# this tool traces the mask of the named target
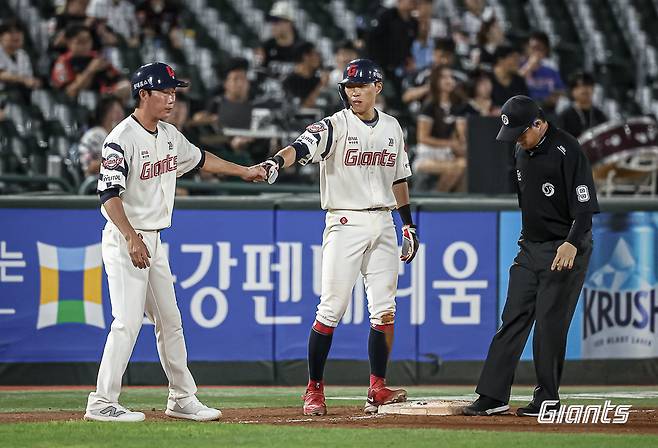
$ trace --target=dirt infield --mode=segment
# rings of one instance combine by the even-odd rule
[[[329,409],[329,415],[322,417],[310,417],[301,415],[300,409],[289,407],[282,408],[238,409],[224,409],[222,420],[208,424],[234,423],[239,424],[267,424],[296,426],[301,425],[311,425],[325,427],[339,427],[362,428],[374,427],[403,428],[436,428],[460,430],[511,431],[574,432],[628,434],[658,434],[658,412],[654,409],[633,408],[627,424],[582,424],[578,425],[566,424],[539,424],[535,418],[517,417],[511,413],[489,417],[444,416],[364,415],[361,408],[355,407],[333,407]],[[81,420],[82,412],[60,411],[49,412],[13,413],[0,413],[0,423],[18,423]],[[153,409],[145,412],[148,421],[175,421],[164,415],[162,410]]]

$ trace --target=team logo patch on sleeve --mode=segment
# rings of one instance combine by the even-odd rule
[[[327,130],[326,124],[321,121],[319,121],[307,126],[306,130],[311,133],[318,133]]]
[[[111,170],[116,168],[122,164],[124,159],[120,156],[116,154],[109,154],[102,163],[104,168]]]

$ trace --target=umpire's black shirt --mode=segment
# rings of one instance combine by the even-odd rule
[[[518,199],[522,212],[522,236],[527,240],[537,242],[564,240],[569,233],[576,214],[584,212],[597,213],[599,208],[590,165],[578,142],[574,137],[549,123],[547,131],[536,147],[531,150],[525,150],[517,144],[515,150],[515,161]]]

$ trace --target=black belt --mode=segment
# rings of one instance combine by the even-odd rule
[[[379,207],[377,208],[370,208],[364,210],[366,211],[389,211],[391,210],[387,207]]]

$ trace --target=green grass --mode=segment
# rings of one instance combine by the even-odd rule
[[[559,446],[577,447],[658,446],[658,436],[593,434],[581,433],[546,433],[424,429],[330,428],[309,425],[299,426],[241,424],[204,424],[182,421],[153,421],[136,424],[107,424],[78,421],[64,422],[0,424],[0,439],[6,447],[109,446],[127,447],[184,446],[194,448],[234,446],[283,447],[361,446],[434,447],[440,446],[490,448],[520,446],[526,447],[540,444],[544,447]],[[220,408],[297,407],[301,403],[299,397],[303,387],[241,387],[237,388],[201,388],[198,395],[206,404]],[[82,415],[89,390],[30,390],[12,391],[0,390],[0,411],[6,412],[54,411],[58,410],[77,411]],[[128,407],[137,410],[165,409],[167,389],[163,388],[125,388],[120,401]],[[327,387],[327,402],[329,406],[362,405],[366,387],[337,387]],[[408,387],[410,398],[473,395],[473,387],[442,386],[438,387]],[[658,387],[562,387],[562,394],[657,391]],[[658,398],[618,398],[610,401],[638,406],[658,408]],[[602,404],[603,399],[576,398],[562,401],[567,403]],[[513,396],[530,395],[533,389],[529,387],[514,387]],[[526,402],[512,402],[513,405]]]
[[[278,447],[366,447],[370,446],[417,447],[506,447],[521,446],[526,447],[540,444],[544,447],[615,447],[624,446],[645,447],[658,445],[658,436],[613,436],[605,434],[571,434],[465,431],[429,429],[358,429],[298,427],[263,425],[256,426],[229,424],[207,424],[176,422],[171,423],[109,424],[82,422],[55,422],[42,424],[22,424],[0,425],[0,440],[11,441],[7,446],[18,447],[46,447],[61,446],[76,447],[103,446],[126,447],[151,447],[162,445],[177,447],[183,446],[192,448],[249,446],[273,448]]]

